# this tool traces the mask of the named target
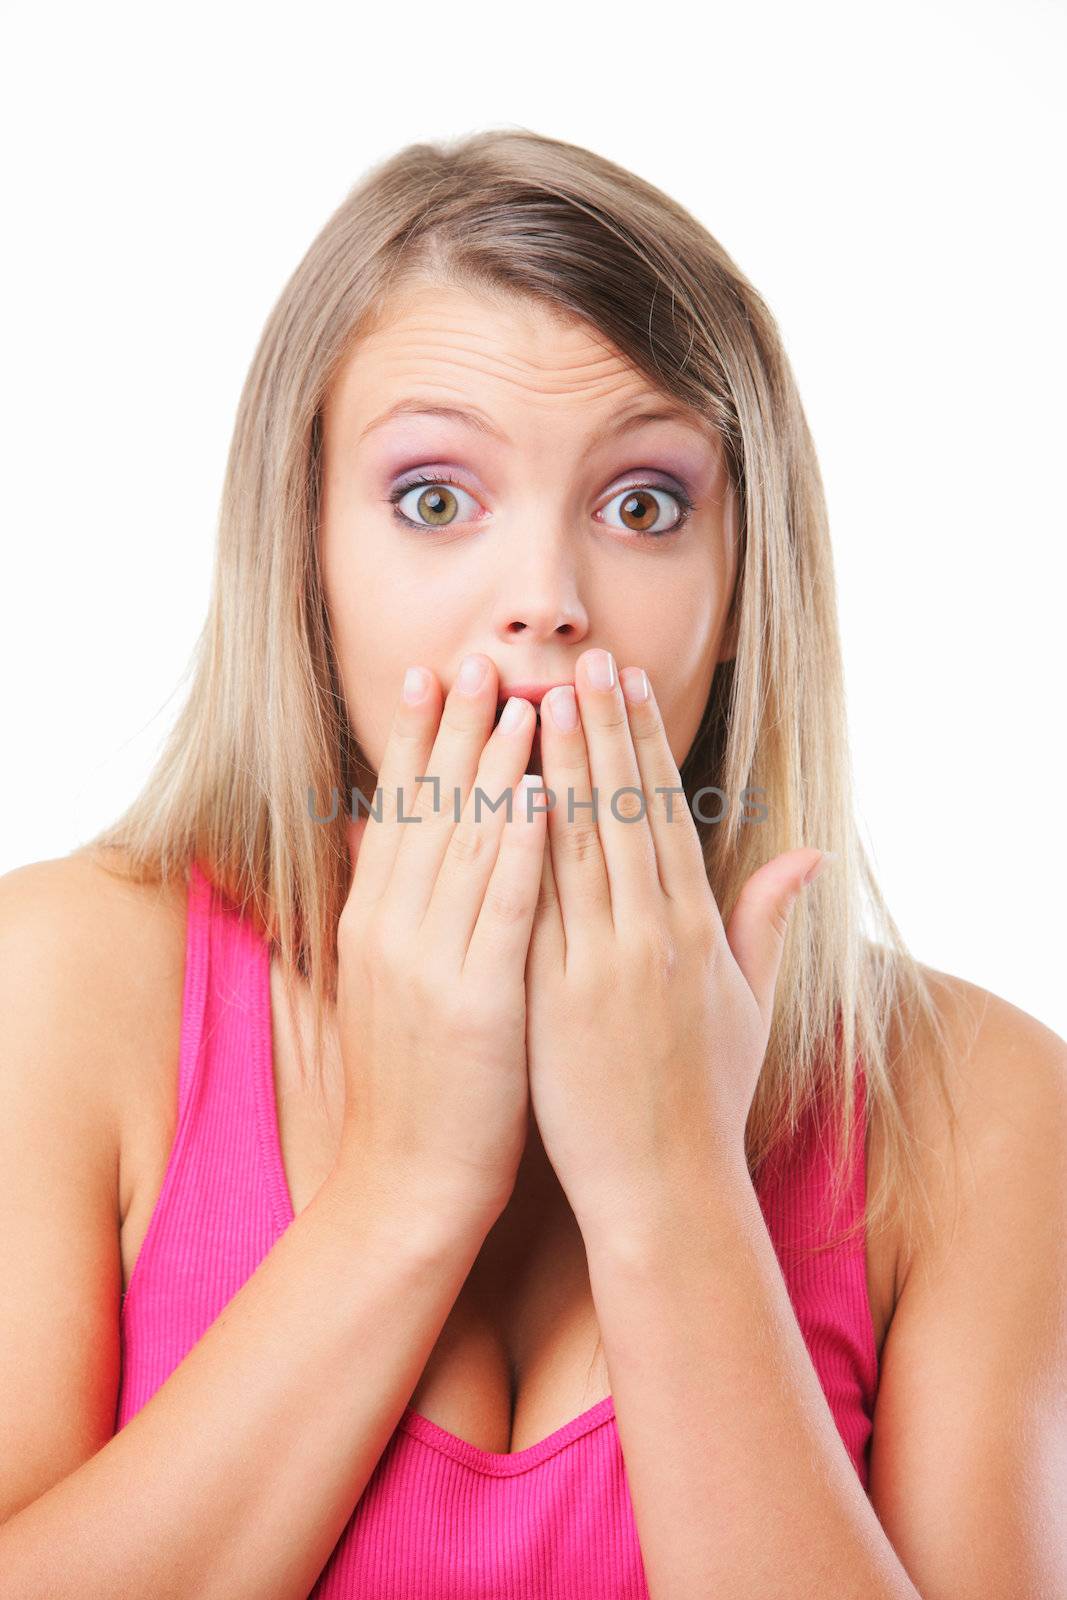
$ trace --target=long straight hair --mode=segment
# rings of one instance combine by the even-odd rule
[[[531,302],[596,329],[656,390],[686,406],[721,437],[737,507],[738,575],[730,614],[737,654],[716,668],[701,725],[680,771],[688,802],[709,787],[729,797],[762,790],[767,816],[757,827],[740,804],[713,822],[693,806],[709,882],[725,923],[747,878],[767,859],[803,844],[836,851],[836,862],[794,905],[787,932],[769,1041],[745,1134],[753,1178],[773,1151],[789,1148],[804,1115],[816,1108],[834,1124],[833,1208],[843,1196],[854,1137],[856,1076],[862,1061],[866,1114],[879,1113],[887,1144],[878,1186],[867,1195],[867,1227],[895,1218],[912,1237],[911,1195],[922,1195],[921,1168],[898,1091],[907,1052],[936,1075],[952,1121],[944,1070],[950,1047],[929,972],[909,954],[877,884],[855,822],[831,549],[820,469],[791,368],[770,310],[715,238],[679,204],[651,184],[592,151],[521,128],[503,128],[438,143],[414,143],[369,170],[325,224],[290,278],[268,318],[242,390],[225,473],[210,607],[196,647],[188,696],[146,785],[127,812],[82,848],[122,850],[125,876],[164,884],[186,878],[194,860],[272,945],[291,999],[298,979],[310,990],[313,1020],[312,1067],[298,1039],[302,1077],[322,1090],[323,1038],[338,986],[337,926],[350,881],[345,822],[352,789],[373,790],[374,776],[348,722],[324,595],[318,549],[323,404],[340,366],[410,285],[433,284]],[[341,797],[332,823],[311,822],[312,797]]]

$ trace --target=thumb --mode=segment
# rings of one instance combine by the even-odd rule
[[[770,1027],[774,996],[791,910],[801,890],[817,876],[835,852],[807,849],[786,852],[758,869],[743,886],[725,931],[728,944],[757,1002],[766,1027]]]

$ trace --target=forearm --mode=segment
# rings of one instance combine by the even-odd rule
[[[130,1600],[305,1600],[354,1509],[409,1397],[482,1242],[470,1228],[447,1233],[432,1219],[385,1208],[345,1180],[330,1178],[148,1403],[95,1455],[0,1527],[0,1600],[110,1600],[119,1593]]]
[[[622,1450],[652,1600],[688,1600],[719,1593],[741,1600],[917,1600],[918,1595],[883,1530],[849,1458],[807,1350],[754,1189],[745,1171],[684,1184],[637,1222],[585,1235],[591,1283],[608,1365]]]

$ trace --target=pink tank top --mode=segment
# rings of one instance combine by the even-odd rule
[[[268,945],[193,865],[190,870],[176,1134],[161,1189],[124,1299],[121,1317],[122,1372],[115,1430],[147,1403],[261,1262],[294,1217],[280,1150],[273,1069]],[[613,1406],[610,1395],[547,1437],[517,1453],[494,1453],[472,1446],[407,1406],[311,1594],[317,1600],[445,1600],[566,1594],[570,1600],[649,1600]],[[841,1435],[865,1490],[878,1356],[867,1294],[863,1229],[848,1246],[815,1256],[807,1251],[827,1235],[827,1151],[811,1132],[790,1151],[789,1161],[760,1173],[759,1199],[810,1355]],[[849,1200],[833,1220],[835,1235],[851,1225],[865,1206],[864,1139],[857,1137]]]

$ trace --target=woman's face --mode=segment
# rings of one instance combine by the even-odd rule
[[[415,663],[433,669],[447,695],[468,652],[489,657],[504,691],[517,684],[575,682],[578,657],[594,646],[613,651],[618,667],[645,667],[679,768],[699,727],[716,664],[734,653],[725,625],[736,574],[734,498],[717,434],[691,412],[666,420],[627,421],[632,412],[673,405],[585,324],[561,319],[534,303],[475,297],[458,289],[425,286],[407,293],[384,324],[358,341],[324,404],[321,556],[326,598],[350,724],[377,774],[406,669]],[[474,411],[482,425],[413,409],[420,406]]]

